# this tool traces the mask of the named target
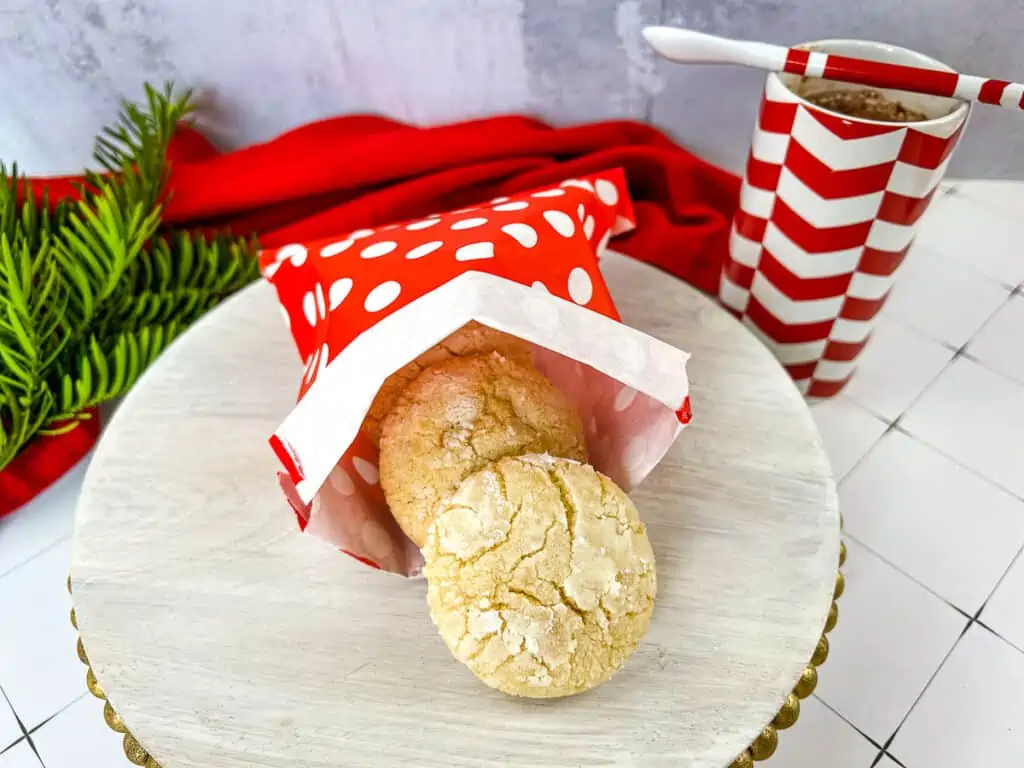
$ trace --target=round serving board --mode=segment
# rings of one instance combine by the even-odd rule
[[[293,404],[302,370],[268,284],[256,284],[209,316],[170,349],[125,399],[94,455],[77,511],[72,578],[78,623],[94,671],[126,725],[163,768],[278,768],[511,766],[615,766],[723,768],[750,743],[778,710],[814,651],[830,607],[839,553],[839,516],[831,471],[807,407],[780,365],[744,327],[695,290],[641,263],[610,253],[602,266],[624,321],[693,353],[691,367],[694,420],[659,467],[632,495],[646,522],[657,558],[659,592],[650,632],[626,667],[607,684],[579,697],[541,702],[515,699],[486,688],[452,658],[429,620],[423,584],[366,568],[315,538],[301,534],[274,480],[278,464],[266,441]]]

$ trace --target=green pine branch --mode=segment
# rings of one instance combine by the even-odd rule
[[[159,207],[147,208],[137,195],[126,194],[119,181],[102,180],[82,204],[73,207],[54,238],[51,250],[65,280],[70,296],[66,317],[73,339],[81,340],[90,326],[102,313],[104,305],[122,283],[123,276],[155,233],[159,223]]]
[[[105,174],[86,173],[77,200],[38,204],[14,166],[9,173],[0,162],[0,471],[32,436],[49,425],[76,418],[85,410],[124,393],[175,338],[206,311],[258,276],[254,244],[224,235],[209,240],[188,232],[159,233],[161,206],[167,179],[166,151],[176,126],[192,111],[191,93],[176,96],[170,85],[159,91],[147,85],[144,104],[125,103],[117,122],[97,138],[94,156]]]
[[[190,88],[177,97],[171,84],[166,84],[163,90],[158,90],[145,83],[145,104],[125,102],[115,125],[104,128],[95,141],[94,158],[103,169],[115,176],[124,174],[128,168],[134,170],[122,182],[126,195],[142,202],[147,210],[157,205],[167,179],[166,151],[177,125],[192,112],[194,107],[193,94]]]
[[[118,302],[111,304],[109,314],[102,323],[103,327],[123,329],[158,323],[165,323],[175,318],[190,322],[259,276],[258,262],[252,257],[256,245],[223,235],[210,239],[188,233],[178,232],[155,239],[124,274]]]
[[[106,338],[91,336],[85,344],[72,350],[67,361],[57,366],[54,372],[56,387],[56,410],[52,422],[72,419],[85,410],[122,395],[136,382],[142,373],[187,326],[183,323],[173,320],[165,324],[147,325]]]

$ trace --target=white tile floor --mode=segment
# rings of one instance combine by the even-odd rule
[[[840,603],[840,620],[816,695],[803,703],[800,723],[781,734],[779,753],[766,764],[771,768],[1010,768],[1024,765],[1024,369],[1024,184],[960,182],[936,201],[854,381],[842,397],[813,407],[839,481],[848,539],[847,590]],[[0,768],[128,768],[118,737],[105,727],[101,704],[86,693],[64,588],[75,498],[84,468],[80,467],[35,502],[0,522]]]

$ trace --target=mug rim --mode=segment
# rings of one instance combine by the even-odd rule
[[[788,86],[782,76],[790,73],[769,72],[768,78],[773,79],[795,97],[801,105],[809,109],[818,110],[848,121],[869,125],[914,127],[927,126],[931,127],[944,122],[961,122],[966,119],[972,106],[971,102],[953,97],[934,97],[947,98],[958,103],[957,107],[945,115],[924,120],[905,123],[857,117],[823,107],[809,101]],[[840,44],[850,44],[863,46],[877,50],[882,49],[906,53],[924,63],[947,72],[956,72],[951,66],[924,53],[901,46],[881,41],[852,38],[828,38],[799,43],[791,47],[801,50],[816,50],[816,46],[826,46]],[[921,94],[928,96],[932,94]]]

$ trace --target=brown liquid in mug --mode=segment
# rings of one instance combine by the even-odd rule
[[[929,119],[924,113],[906,106],[900,102],[886,97],[880,92],[871,88],[855,89],[838,89],[818,90],[808,94],[805,79],[795,91],[804,99],[822,108],[853,117],[877,121],[902,123],[923,121]]]

